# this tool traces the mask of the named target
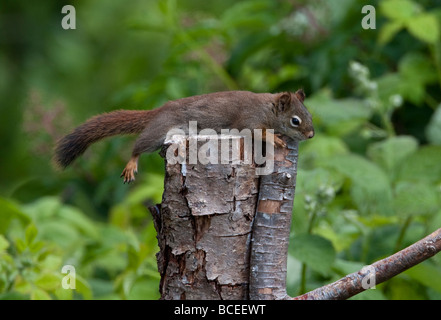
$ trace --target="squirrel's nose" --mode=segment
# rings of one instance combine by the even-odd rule
[[[305,134],[308,139],[309,139],[313,138],[315,134],[314,131],[315,130],[311,130],[311,131],[305,133],[307,134]]]

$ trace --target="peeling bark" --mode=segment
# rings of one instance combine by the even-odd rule
[[[166,162],[166,174],[162,204],[150,209],[154,218],[160,251],[157,255],[158,269],[161,275],[160,289],[161,299],[247,299],[249,284],[249,253],[252,225],[256,207],[259,177],[255,175],[255,167],[254,163],[246,164],[240,158],[225,164],[189,164],[188,153],[184,164]],[[206,142],[207,136],[198,136],[198,148]],[[236,136],[222,136],[217,139],[228,139],[232,141],[243,138]],[[183,150],[187,150],[187,140],[172,142],[182,144]],[[235,143],[229,143],[230,151],[233,146],[244,146],[236,140]],[[164,148],[161,154],[164,158],[168,148]]]
[[[287,254],[297,171],[298,142],[283,138],[289,144],[287,149],[276,148],[274,154],[274,173],[260,177],[255,174],[256,165],[244,162],[243,138],[236,136],[221,136],[216,139],[229,139],[231,155],[233,146],[239,146],[238,158],[223,164],[189,164],[187,155],[185,164],[166,162],[166,172],[163,199],[161,204],[150,208],[154,220],[160,251],[157,255],[158,269],[161,276],[160,287],[161,299],[272,299],[292,299],[286,292]],[[441,251],[441,228],[420,241],[397,253],[333,283],[293,299],[345,299],[367,289],[365,279],[374,275],[376,284],[383,282]],[[181,145],[183,151],[188,149],[188,139],[173,142]],[[198,136],[198,145],[204,144],[209,137]],[[165,158],[167,147],[160,154]]]

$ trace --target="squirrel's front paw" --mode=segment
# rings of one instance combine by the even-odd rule
[[[137,172],[137,161],[133,159],[131,159],[127,164],[122,173],[120,176],[120,177],[124,177],[124,179],[123,183],[129,183],[135,180],[135,175]]]
[[[284,148],[288,147],[287,146],[287,144],[280,138],[281,136],[281,134],[275,134],[274,137],[274,144],[279,147]]]

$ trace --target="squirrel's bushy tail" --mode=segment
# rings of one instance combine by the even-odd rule
[[[93,143],[103,138],[115,135],[124,134],[130,134],[141,133],[153,115],[154,111],[139,110],[119,110],[93,117],[83,124],[78,127],[71,133],[59,140],[55,148],[54,159],[55,163],[62,168],[66,167],[70,164],[79,156],[84,153],[87,148]]]

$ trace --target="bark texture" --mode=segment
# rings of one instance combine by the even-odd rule
[[[188,161],[173,164],[166,160],[166,174],[162,204],[150,209],[154,217],[160,251],[157,255],[158,267],[161,276],[160,289],[161,299],[247,299],[249,295],[249,252],[253,219],[256,209],[259,177],[255,175],[255,164],[243,162],[243,150],[234,153],[230,150],[235,146],[240,149],[243,144],[242,138],[237,136],[218,137],[219,151],[226,146],[219,140],[228,138],[230,151],[233,157],[226,164],[203,164],[199,161],[195,164],[189,164],[189,152],[182,156]],[[198,136],[198,150],[203,150],[210,136]],[[181,145],[181,150],[188,150],[188,140],[184,140],[172,142]],[[165,158],[167,151],[165,147],[161,153]]]
[[[260,176],[256,175],[256,167],[246,156],[248,151],[243,148],[245,140],[238,136],[199,136],[196,142],[186,138],[170,142],[179,147],[172,150],[174,155],[182,157],[181,163],[175,163],[167,158],[164,191],[162,204],[150,208],[155,223],[160,251],[157,255],[158,269],[161,275],[160,290],[162,299],[282,299],[292,299],[286,292],[287,254],[297,171],[298,143],[283,137],[289,148],[275,148],[274,153],[274,169],[272,174]],[[346,299],[369,288],[371,281],[378,285],[441,251],[441,228],[420,241],[397,253],[345,277],[331,284],[294,298],[299,299]],[[229,152],[228,162],[218,157],[219,164],[205,164],[200,161],[191,161],[192,155],[187,151],[193,142],[199,151],[220,155],[227,144]],[[206,146],[208,140],[217,141],[216,148]],[[165,146],[161,153],[164,158],[171,149]]]
[[[287,143],[288,147],[284,149],[275,149],[274,173],[261,177],[258,203],[253,230],[252,247],[251,253],[250,298],[254,300],[259,299],[285,299],[289,298],[286,291],[287,258],[293,206],[297,170],[298,148],[298,142],[284,138]]]

